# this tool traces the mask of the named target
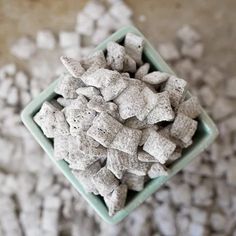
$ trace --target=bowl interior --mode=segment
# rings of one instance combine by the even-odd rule
[[[163,184],[180,170],[183,168],[205,149],[214,140],[218,133],[217,128],[204,110],[198,119],[198,128],[194,136],[192,145],[183,151],[182,157],[169,166],[169,176],[156,178],[147,182],[144,189],[140,192],[130,191],[127,200],[125,208],[118,212],[112,217],[108,216],[108,211],[102,198],[92,194],[86,193],[79,182],[72,173],[65,160],[55,161],[53,157],[53,141],[44,136],[42,131],[33,120],[33,116],[38,112],[43,102],[52,100],[52,99],[57,97],[58,95],[54,93],[54,89],[57,83],[57,79],[25,108],[22,113],[22,121],[45,151],[49,157],[57,166],[65,176],[77,190],[90,204],[101,217],[107,222],[112,224],[117,223],[125,217],[134,209],[159,188]],[[108,38],[95,49],[96,50],[100,49],[105,50],[108,42],[113,41],[121,42],[128,32],[132,32],[143,37],[145,40],[144,55],[144,60],[150,63],[153,69],[163,71],[174,74],[174,73],[145,38],[137,29],[132,26],[129,26],[121,29]]]

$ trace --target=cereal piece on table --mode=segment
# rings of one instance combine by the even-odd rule
[[[142,130],[142,134],[139,144],[139,146],[143,146],[145,142],[146,142],[148,138],[151,133],[156,131],[158,128],[157,126],[150,126],[152,127],[148,127]]]
[[[83,171],[79,170],[72,170],[72,172],[82,185],[86,192],[91,192],[95,194],[98,194],[98,192],[95,185],[92,180],[92,178],[101,168],[101,164],[98,162],[96,162],[94,163],[84,170]]]
[[[47,49],[51,50],[55,48],[56,44],[56,40],[54,34],[49,30],[41,30],[37,32],[37,36],[36,40],[37,42],[37,46],[38,48]]]
[[[112,193],[106,196],[105,196],[104,200],[107,206],[109,211],[109,215],[112,216],[117,212],[122,209],[125,205],[127,195],[127,191],[128,191],[127,185],[123,184],[122,184],[117,187],[116,187]]]
[[[201,37],[198,32],[195,31],[192,27],[188,25],[185,25],[179,29],[177,33],[177,38],[181,40],[184,44],[191,45],[195,44],[197,42],[201,39]]]
[[[11,87],[8,92],[7,103],[10,105],[15,106],[17,105],[19,100],[19,96],[18,89],[15,87]]]
[[[101,88],[101,94],[102,94],[105,101],[109,101],[114,99],[122,93],[128,85],[128,82],[122,78],[120,74],[118,73],[114,78],[111,82],[107,87]]]
[[[89,56],[82,60],[82,65],[86,70],[90,68],[91,66],[96,65],[98,69],[99,68],[105,68],[106,66],[106,60],[104,54],[105,53],[101,50],[99,50],[95,52],[89,55]]]
[[[136,191],[140,191],[144,188],[145,176],[140,176],[130,173],[126,172],[123,177],[122,179],[122,183],[127,185],[128,189],[131,190]]]
[[[125,47],[126,53],[134,59],[138,65],[142,64],[142,54],[144,45],[144,41],[143,38],[132,33],[127,33],[125,39],[124,45]]]
[[[85,72],[84,68],[83,68],[78,60],[64,56],[61,56],[60,59],[63,64],[71,75],[76,78],[80,78],[83,74]]]
[[[174,151],[176,147],[176,144],[161,135],[158,132],[154,131],[156,132],[152,132],[145,143],[143,147],[144,152],[145,151],[156,158],[161,164],[164,164],[168,159]]]
[[[39,125],[46,137],[51,138],[52,138],[55,136],[56,126],[56,122],[55,117],[54,115],[57,110],[53,105],[48,102],[44,102],[40,110],[34,117],[34,121]]]
[[[236,98],[236,77],[234,77],[226,81],[226,86],[225,93],[228,97],[235,98]]]
[[[121,179],[126,169],[126,166],[124,165],[128,160],[127,161],[128,156],[127,154],[114,149],[108,149],[107,154],[107,164],[106,164],[108,169],[117,177],[115,178]]]
[[[134,116],[140,113],[143,109],[145,105],[145,103],[144,99],[141,95],[141,88],[139,85],[131,84],[113,101],[118,105],[119,112],[122,119],[126,119]]]
[[[138,145],[140,141],[142,133],[140,130],[136,129],[129,128],[124,126],[116,135],[112,142],[110,146],[112,148],[117,149],[124,152],[129,154],[132,155],[136,154],[137,152]]]
[[[67,121],[70,125],[70,131],[72,135],[76,136],[78,131],[81,129],[84,130],[88,130],[90,126],[91,126],[96,115],[96,113],[95,111],[88,108],[83,108],[85,109],[69,109],[66,113],[66,119]]]
[[[206,71],[206,72],[202,79],[204,82],[212,88],[215,89],[224,81],[224,74],[219,70],[220,69],[212,66]]]
[[[164,82],[167,81],[170,76],[170,75],[164,72],[157,71],[153,71],[155,72],[152,72],[148,74],[147,74],[141,78],[141,80],[149,84],[154,85],[159,85]]]
[[[55,136],[54,141],[54,156],[55,160],[60,160],[68,158],[69,152],[69,148],[68,137],[63,135],[59,136]]]
[[[136,72],[136,64],[135,60],[131,58],[127,53],[125,56],[123,68],[123,71],[132,73]]]
[[[164,166],[159,163],[156,163],[152,164],[152,165],[149,171],[148,170],[148,175],[151,179],[161,176],[167,176],[168,174],[168,173]]]
[[[97,27],[94,32],[92,36],[92,41],[93,45],[97,45],[107,38],[108,37],[110,33],[108,29],[107,28]]]
[[[150,68],[150,64],[148,63],[144,63],[144,64],[140,66],[137,70],[135,74],[135,79],[137,79],[141,80],[144,76],[148,74]]]
[[[142,162],[158,162],[158,160],[154,157],[146,152],[142,151],[139,151],[138,154],[138,160]]]
[[[75,98],[78,96],[76,92],[76,89],[80,88],[78,87],[83,87],[84,85],[82,81],[80,79],[72,77],[72,76],[66,73],[62,73],[64,74],[60,75],[59,80],[54,90],[55,92],[56,93],[61,95],[65,98]]]
[[[118,108],[116,104],[112,102],[107,102],[102,98],[104,97],[97,95],[99,96],[95,96],[88,102],[87,107],[93,110],[94,110],[99,113],[104,112],[106,112],[112,115],[115,111],[117,111]]]
[[[198,95],[202,105],[205,106],[209,107],[212,106],[215,101],[216,97],[213,91],[209,86],[205,85],[206,86],[201,87],[198,93]]]
[[[130,128],[139,129],[144,129],[150,127],[151,125],[146,123],[146,120],[142,121],[141,121],[135,117],[130,117],[132,118],[127,119],[124,124],[126,126]]]
[[[178,78],[174,76],[170,76],[170,77],[167,81],[164,87],[164,91],[168,91],[170,98],[171,104],[174,108],[178,108],[179,104],[184,96],[186,91],[187,86],[187,82],[185,80]]]
[[[83,13],[87,14],[90,17],[95,20],[97,20],[101,18],[104,14],[105,13],[105,9],[104,5],[97,1],[89,1],[91,2],[87,3],[83,10]]]
[[[29,87],[29,79],[27,75],[22,71],[18,71],[15,76],[15,85],[19,88],[23,90],[27,90]]]
[[[179,139],[180,140],[184,143],[186,144],[186,143],[190,142],[193,136],[196,131],[197,127],[197,121],[194,120],[190,118],[183,114],[179,113],[175,119],[172,125],[171,130],[171,135],[175,138]]]
[[[197,43],[193,45],[191,45],[183,44],[181,48],[181,54],[184,56],[189,57],[194,59],[198,59],[202,58],[203,53],[204,49],[203,44],[199,42],[200,43]]]
[[[161,55],[165,60],[172,61],[178,60],[180,58],[180,54],[175,44],[171,43],[172,42],[168,42],[166,43],[161,43],[158,48],[158,50]]]
[[[197,118],[201,113],[201,107],[197,97],[193,96],[187,100],[181,103],[178,109],[178,113],[182,113],[187,116],[193,119]]]
[[[125,48],[117,43],[112,41],[107,44],[107,62],[108,66],[109,66],[114,70],[121,71],[123,70],[123,66],[125,58]]]
[[[91,36],[94,30],[94,20],[88,15],[82,12],[77,15],[77,19],[76,30],[75,28],[76,32],[77,32],[81,35]]]
[[[116,19],[120,19],[121,17],[124,18],[128,18],[132,16],[132,11],[125,3],[121,1],[116,1],[118,2],[114,2],[111,7],[109,11],[111,15],[115,17]],[[122,11],[122,15],[121,13]]]
[[[87,134],[101,144],[106,147],[109,147],[110,145],[113,141],[118,132],[122,129],[123,125],[119,122],[113,118],[113,117],[106,113],[103,112],[99,114],[93,122],[92,126],[88,129]]]
[[[77,94],[81,94],[90,99],[91,99],[95,96],[99,95],[100,94],[99,90],[93,87],[89,87],[90,86],[86,87],[83,87],[79,88],[76,90]]]
[[[28,59],[34,54],[36,50],[36,46],[34,42],[34,41],[27,37],[23,37],[19,39],[10,47],[11,54],[21,59]]]
[[[223,97],[217,97],[215,101],[211,110],[212,115],[215,120],[220,120],[230,115],[235,112],[235,107],[233,103],[230,99],[227,98],[222,96]]]
[[[172,109],[170,101],[169,93],[165,91],[164,92],[158,93],[156,94],[157,98],[157,104],[153,110],[148,114],[146,119],[148,124],[154,124],[163,121],[171,121],[174,119],[175,115],[173,110]]]
[[[78,33],[74,32],[70,31],[72,32],[66,31],[61,31],[59,34],[59,44],[61,48],[78,47],[80,46],[80,35],[79,37]]]
[[[158,97],[157,93],[154,93],[150,88],[146,87],[142,90],[141,95],[145,101],[145,105],[144,107],[139,114],[136,115],[136,116],[140,121],[144,121],[150,112],[154,109],[158,102]]]
[[[112,192],[119,184],[119,182],[110,170],[109,171],[106,167],[102,167],[93,177],[92,180],[98,191],[101,196],[105,196]]]
[[[65,135],[69,135],[69,126],[63,113],[64,112],[58,111],[57,111],[54,113],[56,125],[55,136],[60,135],[58,136]]]

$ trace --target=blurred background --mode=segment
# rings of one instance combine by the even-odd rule
[[[132,0],[123,1],[115,0],[100,1],[70,0],[65,1],[27,0],[16,1],[12,0],[0,0],[0,185],[0,236],[70,235],[75,236],[89,235],[113,236],[117,235],[154,236],[190,235],[195,236],[213,235],[218,236],[236,235],[236,74],[235,70],[236,54],[236,32],[235,21],[236,1],[232,0],[219,1],[159,0],[136,1]],[[202,104],[217,123],[220,133],[217,141],[183,171],[178,174],[120,224],[112,226],[105,224],[54,167],[41,149],[21,123],[19,114],[23,107],[52,81],[62,70],[59,60],[60,54],[80,58],[84,57],[100,42],[117,29],[128,24],[137,26],[174,69],[178,76],[182,77],[190,83],[192,92],[198,96]],[[198,44],[186,48],[185,40],[193,32],[199,36]],[[189,29],[185,39],[181,39],[180,35],[186,27]]]

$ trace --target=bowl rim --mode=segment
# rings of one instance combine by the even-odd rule
[[[195,148],[188,152],[170,167],[169,175],[156,178],[152,180],[147,184],[142,191],[138,192],[134,199],[128,203],[125,207],[113,216],[109,216],[107,208],[99,197],[93,194],[85,192],[82,186],[73,174],[72,174],[70,169],[64,160],[56,161],[53,157],[53,147],[49,139],[43,135],[41,130],[34,121],[33,118],[35,111],[39,109],[44,101],[50,100],[55,96],[54,89],[58,81],[58,79],[53,82],[24,108],[21,114],[21,118],[24,124],[36,140],[48,155],[53,162],[60,170],[69,181],[82,196],[87,201],[103,220],[110,224],[116,224],[125,218],[132,211],[142,203],[165,183],[188,164],[211,144],[218,135],[218,130],[215,124],[203,109],[199,119],[200,119],[203,124],[207,134]],[[117,31],[96,47],[95,50],[104,50],[108,42],[113,41],[121,41],[125,36],[129,32],[143,37],[145,41],[144,52],[156,69],[170,73],[175,74],[172,70],[153,47],[141,32],[133,26],[126,26]],[[189,92],[187,96],[191,96]]]

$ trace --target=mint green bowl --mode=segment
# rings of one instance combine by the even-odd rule
[[[114,224],[118,223],[143,202],[179,171],[187,165],[210,145],[218,135],[218,131],[214,123],[203,109],[199,119],[199,123],[197,131],[194,137],[193,144],[188,148],[184,150],[182,157],[171,165],[169,171],[169,176],[165,177],[159,177],[148,182],[143,190],[129,196],[125,207],[112,217],[108,216],[108,211],[104,203],[101,198],[95,195],[85,192],[82,186],[72,173],[65,160],[55,161],[53,157],[53,144],[43,133],[34,121],[33,117],[39,110],[41,106],[45,101],[49,101],[58,95],[54,94],[54,89],[58,81],[56,80],[36,98],[28,104],[21,114],[22,121],[45,151],[49,157],[61,171],[64,175],[71,183],[75,188],[107,223]],[[141,36],[145,39],[144,53],[144,57],[146,61],[150,62],[154,69],[174,74],[174,73],[142,34],[134,26],[129,26],[121,29],[116,32],[99,45],[96,50],[100,49],[104,50],[109,41],[115,41],[119,42],[122,41],[127,33],[131,32]]]

